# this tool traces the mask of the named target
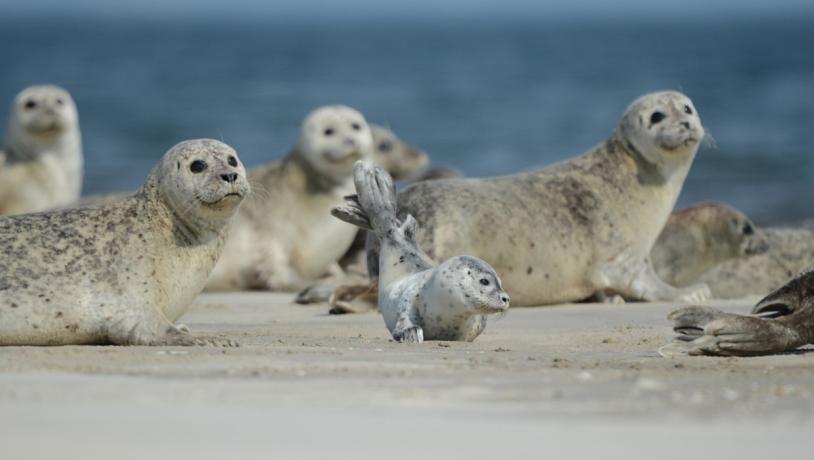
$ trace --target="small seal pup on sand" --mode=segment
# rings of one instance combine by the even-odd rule
[[[372,158],[372,138],[368,124],[360,112],[345,106],[325,106],[315,110],[304,119],[298,144],[286,158],[252,169],[248,175],[255,195],[241,207],[231,231],[224,252],[207,285],[208,290],[228,290],[261,289],[291,291],[303,288],[332,269],[339,271],[337,263],[351,245],[357,233],[357,228],[330,217],[330,209],[343,203],[343,197],[353,192],[352,168],[355,161]]]
[[[757,303],[752,312],[753,316],[728,313],[713,308],[693,306],[674,311],[667,318],[674,323],[674,331],[679,334],[671,343],[659,349],[661,355],[667,357],[686,355],[748,356],[772,354],[789,351],[808,344],[814,344],[814,271],[810,268]]]
[[[77,200],[81,193],[83,160],[78,114],[73,100],[67,91],[55,85],[30,86],[17,95],[11,108],[3,147],[0,151],[0,215],[29,213],[69,204]]]
[[[769,247],[764,233],[756,227],[746,215],[735,209],[720,203],[709,202],[697,204],[673,213],[670,217],[651,251],[651,258],[654,268],[661,279],[672,285],[681,287],[696,283],[705,272],[721,263],[731,259],[764,253]]]
[[[649,262],[650,251],[672,210],[705,132],[691,100],[680,92],[664,91],[642,96],[632,103],[609,139],[583,155],[538,171],[487,179],[456,179],[419,182],[403,190],[398,196],[399,212],[413,215],[420,224],[417,240],[432,258],[442,260],[456,254],[472,254],[490,263],[502,276],[515,305],[538,305],[582,300],[601,290],[608,290],[625,296],[647,300],[701,301],[709,296],[708,287],[701,285],[678,289],[660,280]],[[374,243],[369,252],[368,265],[375,279],[377,252]]]
[[[97,207],[53,211],[0,218],[0,345],[59,345],[80,344],[157,345],[232,344],[218,339],[193,337],[186,328],[173,325],[202,289],[223,248],[227,228],[249,188],[245,172],[232,148],[216,140],[183,141],[165,154],[138,193],[122,201]]]
[[[408,214],[401,220],[396,217],[396,195],[392,180],[382,168],[370,166],[358,161],[354,168],[354,178],[357,195],[347,197],[344,205],[333,210],[332,215],[374,233],[381,243],[379,266],[379,307],[387,327],[396,341],[418,343],[424,340],[450,340],[473,341],[486,327],[486,315],[505,312],[509,306],[509,299],[496,272],[485,262],[472,256],[455,256],[437,265],[421,250],[416,241],[416,221]]]

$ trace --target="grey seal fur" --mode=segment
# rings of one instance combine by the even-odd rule
[[[372,232],[381,240],[379,291],[379,307],[386,325],[394,339],[402,342],[419,343],[425,340],[452,340],[473,341],[486,327],[486,315],[505,312],[509,305],[509,297],[502,288],[500,279],[492,267],[482,260],[471,256],[455,256],[436,266],[416,243],[416,221],[408,215],[401,219],[396,218],[396,195],[392,180],[382,168],[370,166],[358,161],[353,169],[357,195],[347,197],[344,205],[331,211],[338,218]]]
[[[456,254],[471,254],[484,259],[500,272],[515,305],[534,305],[578,301],[603,290],[646,300],[700,301],[709,297],[709,289],[704,285],[676,288],[660,280],[649,262],[650,251],[672,210],[705,132],[691,100],[680,92],[664,91],[642,96],[630,105],[610,138],[581,156],[537,171],[496,178],[436,180],[417,183],[403,190],[398,196],[399,212],[412,214],[420,224],[417,240],[430,257],[442,260]],[[371,242],[368,267],[374,280],[377,255],[376,242]]]
[[[81,194],[83,158],[78,112],[71,96],[65,89],[51,85],[41,85],[26,88],[17,95],[10,110],[3,147],[0,151],[0,215],[8,215],[35,212],[66,205],[77,200]]]
[[[249,188],[244,169],[232,148],[218,141],[203,139],[181,142],[165,154],[138,193],[119,202],[97,207],[62,210],[0,218],[0,345],[59,345],[82,344],[157,345],[232,344],[213,338],[193,337],[186,328],[173,325],[201,291],[222,250],[228,226]]]

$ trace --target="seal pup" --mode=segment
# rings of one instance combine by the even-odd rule
[[[686,286],[696,282],[705,272],[721,263],[731,259],[763,253],[769,248],[766,235],[742,212],[721,203],[710,202],[697,204],[672,213],[651,251],[651,258],[654,268],[661,279],[674,286]]]
[[[578,301],[604,290],[643,300],[701,301],[709,297],[709,290],[703,284],[677,289],[660,280],[649,262],[650,251],[672,210],[705,132],[692,101],[681,93],[665,91],[645,95],[635,100],[627,110],[610,138],[581,156],[537,171],[495,178],[436,180],[416,183],[402,191],[398,196],[399,212],[412,214],[420,224],[417,240],[432,258],[443,259],[455,254],[471,254],[482,258],[501,273],[514,304],[523,306]],[[372,240],[368,261],[372,279],[376,277],[378,250]]]
[[[368,124],[360,112],[345,106],[324,106],[310,113],[303,122],[299,142],[286,158],[255,168],[248,173],[255,195],[241,207],[227,241],[226,248],[207,285],[208,290],[264,289],[278,291],[294,291],[303,289],[316,279],[331,271],[340,272],[337,262],[350,247],[357,233],[357,228],[330,217],[330,209],[343,203],[343,197],[353,192],[352,168],[355,161],[372,158],[372,138]]]
[[[663,357],[686,355],[749,356],[772,354],[789,351],[814,342],[814,271],[810,267],[802,273],[758,302],[752,311],[752,316],[728,313],[712,308],[695,306],[682,308],[671,313],[668,318],[674,324],[674,330],[678,335],[672,342],[658,350]]]
[[[154,169],[139,192],[122,201],[102,206],[53,211],[0,218],[0,345],[62,345],[111,343],[118,345],[232,345],[232,341],[192,336],[187,328],[173,325],[202,289],[223,248],[227,228],[249,188],[244,170],[233,148],[214,140],[201,139],[182,142],[167,152]]]
[[[379,307],[387,327],[394,339],[401,342],[420,343],[425,340],[450,340],[473,341],[486,327],[486,315],[505,312],[509,306],[509,297],[502,288],[500,279],[492,267],[481,259],[469,256],[455,256],[437,265],[421,250],[416,241],[416,221],[408,214],[402,219],[396,218],[396,196],[393,181],[382,168],[370,166],[358,161],[354,168],[354,178],[357,195],[347,197],[344,205],[333,210],[332,214],[342,220],[374,233],[381,242],[379,266]]]
[[[0,153],[0,215],[19,214],[40,211],[69,204],[77,200],[81,193],[83,160],[78,113],[71,95],[60,87],[49,85],[27,87],[16,96],[10,111],[3,147]]]
[[[373,140],[374,152],[373,162],[384,168],[396,181],[406,180],[421,171],[430,162],[427,154],[418,148],[403,141],[390,129],[372,123],[370,127]]]

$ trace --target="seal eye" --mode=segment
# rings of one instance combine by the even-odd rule
[[[197,174],[202,172],[207,169],[207,165],[204,161],[198,160],[194,160],[190,165],[190,171]]]
[[[328,128],[324,130],[324,135],[327,136],[332,136],[334,133],[334,129],[330,128]]]
[[[56,101],[57,105],[63,105],[64,103],[63,99],[61,98],[57,98]]]
[[[656,111],[658,112],[655,112],[651,115],[650,120],[652,124],[656,124],[660,122],[666,118],[666,116],[664,113],[660,112]]]
[[[754,233],[754,229],[749,223],[745,224],[742,231],[744,235],[753,235]]]
[[[684,108],[684,112],[687,114],[693,114],[693,110],[687,105],[685,105]]]
[[[27,109],[32,109],[36,107],[37,106],[37,102],[31,99],[30,99],[25,102],[24,107]]]
[[[227,161],[229,165],[233,167],[237,167],[238,165],[237,159],[233,156],[229,156]]]
[[[352,123],[352,129],[358,131],[362,128],[361,127],[359,123]]]
[[[479,282],[480,282],[480,284],[484,286],[488,286],[490,283],[490,281],[489,280],[485,278],[481,278]]]
[[[393,146],[391,142],[387,141],[382,141],[378,146],[378,150],[385,153],[389,153],[392,149]]]

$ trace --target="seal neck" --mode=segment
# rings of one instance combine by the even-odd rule
[[[283,160],[287,170],[297,173],[303,178],[304,184],[304,189],[309,193],[329,193],[340,187],[349,183],[351,177],[345,178],[330,177],[321,173],[300,153],[299,149],[295,147],[289,155]]]

